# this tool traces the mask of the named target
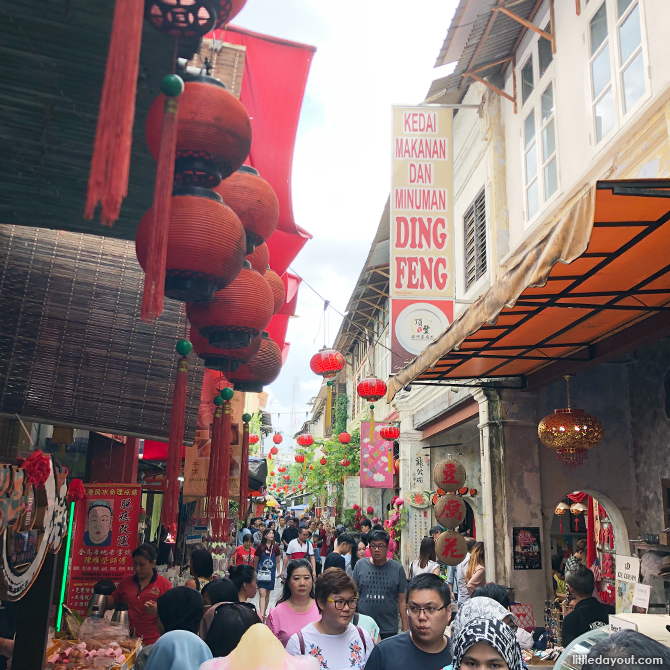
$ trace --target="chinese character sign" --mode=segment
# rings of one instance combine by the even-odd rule
[[[370,422],[361,422],[361,439],[360,456],[361,460],[360,475],[360,488],[393,488],[393,473],[389,472],[388,460],[392,453],[393,442],[382,439],[379,434],[379,430],[387,424],[375,422],[374,437],[370,437]]]
[[[414,491],[425,490],[430,489],[430,455],[425,449],[420,449],[412,448],[410,454],[410,488]]]
[[[464,522],[466,518],[466,504],[461,497],[454,495],[444,495],[439,498],[435,506],[435,513],[437,521],[447,529],[454,530]]]
[[[467,545],[464,537],[459,533],[451,531],[446,531],[437,537],[436,546],[436,554],[437,558],[442,564],[454,566],[463,561],[467,553]]]
[[[97,484],[85,486],[85,498],[77,502],[75,510],[75,526],[73,531],[71,568],[67,604],[73,610],[84,613],[94,584],[101,579],[109,579],[117,583],[133,572],[132,552],[137,545],[139,517],[141,505],[141,486],[126,484]]]

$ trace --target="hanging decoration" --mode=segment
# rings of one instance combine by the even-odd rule
[[[252,254],[256,247],[264,243],[273,233],[277,226],[279,218],[279,205],[277,197],[271,186],[263,179],[259,175],[258,171],[252,167],[243,165],[239,170],[223,181],[214,190],[222,197],[224,202],[237,214],[244,228],[246,234],[247,254]]]
[[[239,519],[246,519],[248,492],[249,468],[249,445],[251,441],[249,431],[249,422],[253,419],[250,413],[244,413],[242,417],[243,425],[242,448],[242,454],[240,467],[239,504]],[[274,471],[270,474],[274,477]]]
[[[461,463],[450,458],[438,462],[433,471],[433,478],[437,487],[447,492],[456,492],[465,485],[466,477],[466,473],[464,468]]]
[[[282,354],[277,344],[269,337],[267,333],[263,331],[259,352],[245,364],[240,365],[236,371],[226,372],[226,377],[234,386],[239,391],[259,393],[263,391],[263,387],[273,382],[280,375],[282,364]]]
[[[257,354],[260,348],[262,341],[262,337],[258,336],[252,339],[250,343],[247,347],[228,349],[210,346],[208,339],[202,336],[191,326],[189,336],[193,345],[194,351],[204,362],[206,368],[223,372],[235,371],[243,364],[247,362]]]
[[[270,455],[274,455],[278,454],[279,451],[278,447],[274,446],[270,449]]]
[[[575,532],[578,532],[578,516],[588,510],[587,506],[580,502],[578,503],[573,503],[570,507],[570,511],[575,517]]]
[[[322,457],[319,462],[320,462],[321,465],[324,466],[327,464],[327,459],[324,457]]]
[[[338,440],[341,444],[345,445],[350,443],[351,441],[351,435],[347,432],[341,432],[338,436]]]
[[[216,514],[217,500],[217,488],[219,484],[217,480],[222,449],[222,407],[224,400],[221,395],[217,395],[213,398],[213,402],[216,408],[212,425],[212,430],[210,442],[210,455],[206,494],[206,508],[207,516],[211,519]],[[212,538],[215,536],[212,528]]]
[[[563,532],[562,525],[562,516],[571,508],[564,502],[560,502],[556,508],[555,513],[559,518],[559,531],[562,535]]]
[[[308,433],[303,433],[297,436],[297,442],[299,446],[305,447],[309,447],[314,443],[314,439],[312,435]]]
[[[166,484],[161,515],[161,523],[171,537],[176,539],[179,510],[180,482],[179,477],[181,469],[182,453],[184,434],[185,412],[188,376],[188,356],[192,351],[192,344],[187,340],[180,340],[176,346],[176,351],[181,357],[178,363],[177,377],[174,388],[169,437],[167,465],[165,474]]]
[[[437,521],[443,526],[450,530],[455,530],[466,520],[466,504],[460,496],[450,494],[446,494],[438,499],[435,505],[435,513]]]
[[[146,0],[144,15],[148,22],[158,31],[174,37],[190,38],[202,36],[214,29],[229,23],[232,18],[237,15],[245,4],[247,0]]]
[[[301,464],[305,462],[305,456],[306,455],[299,453],[295,455],[295,462]]]
[[[279,433],[275,433],[273,436],[273,442],[276,444],[281,444],[283,441],[283,436]],[[276,453],[278,452],[274,452],[272,453]]]
[[[243,227],[235,213],[223,204],[221,197],[213,191],[199,187],[182,187],[172,190],[172,174],[170,180],[170,194],[171,198],[166,225],[165,251],[160,262],[165,296],[178,301],[195,303],[211,301],[215,292],[224,288],[236,278],[243,266],[245,258],[245,236]],[[152,274],[149,264],[152,260],[154,237],[158,225],[158,209],[154,206],[144,215],[138,226],[136,236],[136,250],[137,258],[146,275],[145,289],[156,273]]]
[[[257,434],[253,433],[249,435],[249,443],[252,444],[257,444],[260,440],[260,436]]]
[[[246,260],[244,266],[236,278],[224,289],[215,293],[213,299],[207,303],[187,303],[187,315],[191,325],[204,337],[208,337],[211,347],[228,348],[237,348],[248,347],[252,339],[261,334],[273,316],[273,296],[269,285],[259,273],[252,269]]]
[[[286,293],[283,281],[279,275],[271,269],[268,269],[263,276],[268,283],[273,293],[274,307],[274,314],[278,313],[284,304],[286,296]]]
[[[257,246],[253,253],[247,255],[246,260],[250,263],[252,268],[264,276],[269,267],[269,250],[267,244],[264,243],[259,246]]]
[[[310,359],[310,367],[312,372],[323,377],[326,381],[327,389],[327,395],[325,413],[325,426],[330,428],[331,422],[332,398],[332,379],[345,367],[345,361],[344,356],[338,351],[324,347]]]
[[[122,201],[127,196],[137,84],[139,69],[139,60],[143,21],[143,0],[116,0],[105,73],[92,156],[84,217],[92,220],[98,202],[102,205],[101,224],[111,226],[118,219]]]
[[[278,468],[278,472],[282,473],[286,472],[286,467],[284,466],[279,466]]]
[[[467,553],[467,545],[464,537],[460,533],[453,531],[446,531],[439,535],[436,541],[436,555],[438,560],[444,565],[453,566],[457,565],[463,561]]]
[[[593,448],[599,444],[603,437],[604,431],[601,422],[595,417],[580,409],[572,409],[570,403],[570,391],[569,382],[570,376],[566,374],[567,394],[567,409],[555,409],[554,414],[544,417],[540,422],[538,428],[538,437],[545,446],[556,451],[559,460],[568,468],[575,468],[581,466],[587,457],[587,450]]]
[[[400,434],[400,430],[398,426],[393,424],[388,425],[380,427],[380,437],[385,440],[390,441],[394,441],[398,438]],[[391,456],[393,452],[393,446],[389,450],[388,471],[392,474],[394,471],[394,462]]]
[[[374,377],[370,377],[362,380],[357,386],[357,394],[362,398],[368,402],[373,403],[378,401],[385,396],[387,388],[385,383],[380,379]],[[374,404],[370,404],[370,437],[375,435]]]
[[[351,461],[345,457],[344,459],[340,461],[340,465],[344,467],[348,467],[351,465]]]

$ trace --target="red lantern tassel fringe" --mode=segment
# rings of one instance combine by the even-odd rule
[[[169,437],[166,473],[166,488],[163,503],[161,521],[162,525],[175,537],[177,529],[179,507],[180,485],[179,478],[181,467],[188,374],[188,360],[185,356],[179,360],[177,375],[174,390]]]
[[[164,110],[161,141],[154,189],[153,212],[154,217],[147,255],[147,263],[141,312],[141,319],[148,323],[162,314],[164,301],[164,289],[171,204],[175,165],[178,122],[178,99],[173,97],[166,97]]]
[[[248,487],[249,459],[249,423],[243,423],[242,451],[240,471],[240,483],[239,516],[240,520],[246,519],[247,509]]]
[[[216,506],[215,491],[219,469],[219,463],[221,452],[222,422],[222,407],[217,407],[215,413],[210,443],[210,459],[208,475],[206,512],[211,521],[214,515],[214,511]]]
[[[97,203],[102,203],[101,224],[111,226],[118,219],[123,198],[127,195],[138,72],[144,8],[144,0],[116,0],[103,88],[96,129],[85,210],[85,218],[92,220]]]
[[[221,444],[221,457],[219,463],[220,501],[219,513],[216,520],[217,526],[215,537],[222,542],[227,542],[229,535],[229,526],[228,522],[229,510],[230,480],[230,463],[232,420],[232,407],[230,401],[225,401],[223,405],[222,433]]]

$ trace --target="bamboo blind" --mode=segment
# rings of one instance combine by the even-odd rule
[[[187,327],[182,304],[166,299],[164,314],[152,325],[140,321],[142,275],[132,242],[98,236],[11,225],[0,225],[0,412],[55,424],[63,424],[117,434],[133,434],[167,440],[169,429],[172,392],[177,367],[176,341],[184,336]],[[191,355],[184,439],[193,440],[200,400],[203,370]]]

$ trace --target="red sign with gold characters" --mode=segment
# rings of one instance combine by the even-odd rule
[[[137,546],[139,518],[141,503],[141,484],[110,484],[85,484],[85,498],[76,503],[72,548],[72,555],[67,604],[72,610],[84,613],[96,582],[103,578],[117,582],[133,572],[132,550]]]

